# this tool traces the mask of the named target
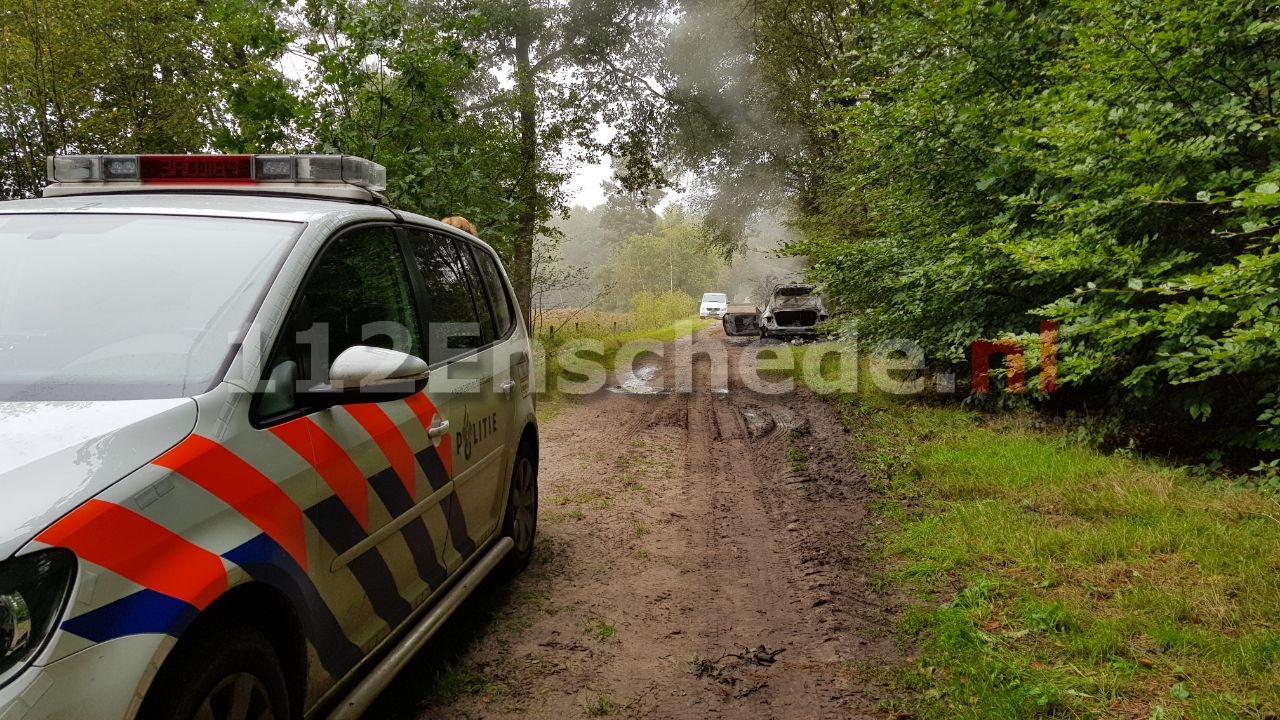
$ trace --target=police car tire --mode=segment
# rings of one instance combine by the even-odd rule
[[[538,488],[537,483],[538,459],[536,451],[526,442],[521,442],[513,468],[513,474],[508,495],[502,528],[503,536],[512,538],[516,545],[503,560],[500,571],[508,575],[514,575],[527,567],[532,557],[536,537]],[[524,518],[529,524],[525,545],[521,546],[522,533],[517,532],[518,504],[520,492],[519,483],[522,464],[526,460],[531,464],[531,475],[528,479],[532,490],[532,500],[531,517]]]
[[[162,668],[151,688],[138,716],[140,720],[188,720],[196,717],[203,703],[220,684],[242,673],[250,675],[260,684],[261,697],[270,707],[272,720],[291,720],[289,697],[283,672],[272,645],[261,632],[251,627],[235,625],[203,633],[184,646],[180,644]]]

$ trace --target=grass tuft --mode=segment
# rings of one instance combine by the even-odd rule
[[[594,618],[586,622],[585,629],[587,634],[594,639],[603,642],[611,639],[615,637],[617,632],[616,626],[601,618]]]
[[[613,692],[609,690],[603,690],[592,695],[584,705],[584,709],[587,715],[591,717],[602,717],[617,714],[622,708],[614,699]]]
[[[423,706],[433,707],[448,705],[470,696],[482,694],[498,695],[505,692],[506,688],[494,679],[476,669],[458,662],[447,665],[441,669],[434,682],[429,685],[429,691],[422,697]]]

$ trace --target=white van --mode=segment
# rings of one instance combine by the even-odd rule
[[[723,293],[703,293],[699,311],[699,316],[704,319],[710,317],[722,317],[727,307],[727,296]]]

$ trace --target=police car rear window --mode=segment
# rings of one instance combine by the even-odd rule
[[[100,400],[185,397],[208,391],[219,382],[229,360],[301,225],[289,222],[184,216],[44,213],[0,216],[0,392],[0,400]]]

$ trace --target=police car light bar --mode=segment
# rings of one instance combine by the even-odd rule
[[[386,189],[386,170],[383,166],[360,157],[341,155],[66,155],[49,157],[47,162],[48,178],[51,183],[117,183],[250,185],[262,183],[297,183],[353,185],[375,193]]]

